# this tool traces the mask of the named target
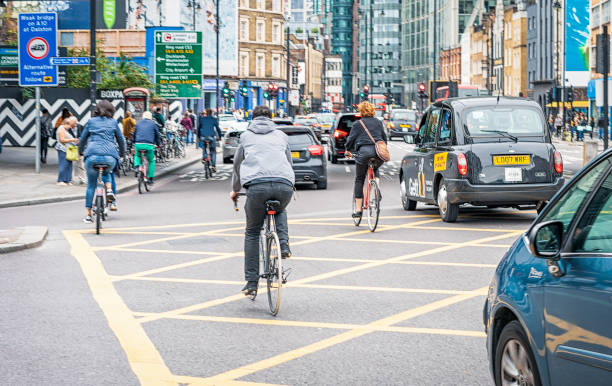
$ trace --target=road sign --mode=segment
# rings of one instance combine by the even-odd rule
[[[17,47],[5,46],[0,47],[0,67],[18,67],[18,51]]]
[[[89,66],[90,64],[90,58],[88,57],[52,57],[50,61],[52,65],[57,65],[68,66],[72,65]]]
[[[18,20],[18,44],[19,86],[57,86],[58,82],[58,71],[57,66],[51,64],[50,59],[57,56],[57,17],[56,13],[20,13]]]
[[[202,33],[198,31],[155,31],[155,77],[157,94],[166,98],[201,98],[202,80]]]

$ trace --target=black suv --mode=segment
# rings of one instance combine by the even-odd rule
[[[335,126],[330,136],[329,143],[329,159],[332,164],[336,164],[340,158],[345,158],[346,146],[345,148],[346,141],[353,125],[357,121],[361,119],[361,116],[357,113],[342,113],[337,116]]]
[[[284,132],[288,137],[296,183],[314,183],[318,189],[327,189],[327,162],[325,158],[325,152],[323,147],[310,128],[302,126],[279,126],[278,129]]]

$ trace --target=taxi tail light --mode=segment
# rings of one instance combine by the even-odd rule
[[[340,130],[335,130],[334,133],[334,137],[337,139],[346,137],[348,134],[348,132]]]
[[[323,147],[320,145],[311,145],[307,147],[308,151],[314,156],[319,156],[323,154]]]
[[[468,166],[466,157],[464,153],[458,153],[457,158],[457,163],[458,171],[460,175],[464,176],[467,174],[468,170]]]
[[[560,174],[563,173],[563,162],[561,154],[559,151],[555,151],[554,154],[554,167],[556,172]]]

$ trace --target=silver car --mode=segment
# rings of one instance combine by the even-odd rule
[[[233,122],[232,126],[225,132],[222,142],[223,158],[223,162],[227,164],[231,163],[239,144],[241,134],[246,131],[248,126],[248,122]]]

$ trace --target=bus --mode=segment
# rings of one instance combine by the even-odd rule
[[[457,97],[466,97],[484,95],[488,95],[487,91],[480,89],[476,86],[470,85],[462,85],[457,85],[458,93]],[[449,98],[449,87],[447,86],[437,87],[435,94],[435,102]]]

